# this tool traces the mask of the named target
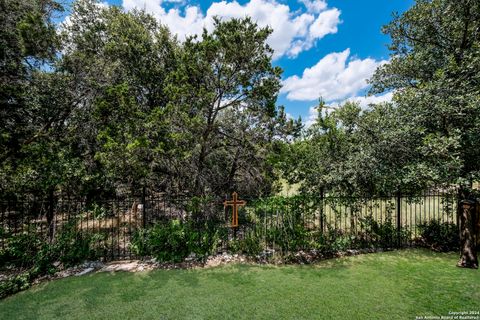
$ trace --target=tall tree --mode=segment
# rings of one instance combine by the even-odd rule
[[[461,186],[461,197],[465,199],[474,197],[471,187],[473,181],[480,179],[480,78],[480,2],[476,0],[417,0],[415,5],[403,14],[395,16],[392,22],[384,27],[384,32],[390,35],[392,39],[390,62],[379,68],[372,79],[372,93],[378,93],[387,90],[395,90],[394,100],[402,117],[405,130],[415,133],[421,143],[417,144],[412,157],[410,166],[415,173],[425,176],[428,180],[448,184],[457,184]],[[459,265],[466,267],[478,267],[475,247],[472,241],[464,241],[463,253]],[[473,224],[469,224],[463,233],[474,234]],[[459,205],[459,216],[463,207]]]
[[[165,92],[165,82],[176,62],[175,52],[178,46],[167,29],[159,24],[154,17],[141,11],[124,12],[118,7],[101,7],[97,1],[83,0],[75,2],[68,24],[64,26],[63,33],[66,49],[62,58],[61,70],[71,75],[74,92],[81,103],[73,115],[71,126],[71,143],[76,146],[78,156],[82,158],[85,167],[84,192],[89,196],[99,195],[103,192],[112,193],[122,190],[126,192],[138,191],[139,187],[167,180],[172,173],[166,163],[170,163],[168,152],[177,146],[169,130],[167,103],[168,98]]]
[[[53,72],[60,45],[53,18],[62,8],[56,0],[1,0],[0,5],[0,129],[0,191],[2,195],[31,190],[40,191],[53,188],[58,177],[52,167],[60,163],[53,141],[56,129],[64,119],[64,102],[68,95],[62,93],[63,83],[63,76]]]
[[[173,75],[170,90],[170,95],[174,104],[189,114],[189,128],[196,139],[192,145],[191,175],[193,182],[191,189],[200,194],[233,188],[233,179],[238,168],[239,157],[244,158],[262,144],[253,143],[245,134],[252,134],[258,137],[278,115],[275,104],[280,84],[281,69],[272,65],[272,50],[265,42],[272,31],[268,28],[260,28],[249,18],[224,21],[215,18],[213,32],[204,31],[200,39],[192,37],[185,42],[180,58],[179,67]],[[254,173],[255,163],[246,161],[244,165],[250,165],[250,169],[245,168],[246,171],[260,179],[262,172]],[[220,161],[219,157],[222,153],[228,158],[219,171]],[[227,178],[227,182],[211,183],[218,180],[218,176]],[[231,124],[238,126],[236,130]],[[263,154],[257,150],[257,155]]]

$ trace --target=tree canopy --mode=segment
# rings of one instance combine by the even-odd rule
[[[279,163],[283,173],[293,182],[302,182],[304,189],[318,192],[321,188],[351,194],[390,194],[395,192],[414,193],[435,186],[461,185],[470,188],[473,181],[478,181],[480,173],[480,81],[480,5],[479,1],[419,0],[403,15],[394,15],[393,20],[382,30],[392,38],[390,47],[391,55],[389,62],[379,67],[370,81],[372,94],[394,92],[391,103],[372,105],[364,110],[351,101],[331,110],[320,100],[317,121],[306,133],[302,140],[287,148],[285,161]]]
[[[137,193],[145,185],[153,191],[199,194],[221,194],[236,189],[245,194],[258,193],[269,194],[275,189],[276,174],[273,164],[267,160],[277,144],[297,134],[302,124],[287,118],[283,108],[276,105],[282,70],[272,65],[272,49],[265,43],[271,29],[259,27],[249,18],[224,21],[217,19],[211,32],[205,30],[201,37],[192,37],[181,43],[154,17],[142,11],[125,12],[116,6],[103,7],[93,0],[74,1],[69,19],[59,26],[53,23],[54,14],[62,9],[58,2],[46,0],[3,0],[2,5],[2,43],[1,88],[2,106],[0,188],[2,195],[32,194],[41,196],[49,192],[60,192],[90,198]]]
[[[1,75],[0,190],[3,195],[30,193],[63,192],[90,197],[98,197],[137,192],[145,185],[156,191],[197,194],[220,194],[234,190],[247,194],[270,194],[276,191],[280,176],[292,183],[300,183],[304,192],[318,193],[323,190],[353,194],[385,194],[423,190],[434,185],[472,185],[480,176],[480,88],[478,71],[480,67],[480,10],[478,1],[419,0],[403,15],[395,15],[383,31],[392,38],[390,61],[381,66],[370,80],[372,94],[393,92],[393,101],[364,108],[350,101],[334,108],[319,100],[317,123],[301,132],[301,122],[287,118],[283,108],[276,103],[281,83],[281,69],[272,64],[272,50],[265,41],[273,30],[259,27],[251,18],[223,20],[215,19],[213,29],[180,43],[160,21],[143,11],[126,11],[114,6],[105,7],[93,0],[75,0],[68,19],[59,26],[52,19],[62,9],[58,2],[51,0],[2,0]]]

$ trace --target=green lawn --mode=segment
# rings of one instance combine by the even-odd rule
[[[357,256],[325,261],[316,265],[302,266],[263,266],[233,265],[208,269],[157,271],[138,273],[100,273],[79,277],[74,277],[42,284],[8,298],[0,302],[0,319],[223,319],[413,319],[417,316],[434,315],[447,315],[451,311],[480,311],[480,271],[455,268],[458,256],[454,254],[442,254],[421,250],[400,251]]]

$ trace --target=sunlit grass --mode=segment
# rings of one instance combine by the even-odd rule
[[[74,277],[42,284],[29,290],[0,301],[0,318],[5,319],[324,319],[413,319],[417,316],[428,315],[447,315],[452,311],[471,311],[480,310],[480,271],[456,268],[457,255],[434,253],[424,250],[406,250],[335,259],[308,266],[275,266],[233,265],[208,269],[186,270],[165,270],[137,273],[101,273],[79,277]]]

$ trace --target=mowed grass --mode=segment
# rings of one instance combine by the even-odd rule
[[[458,258],[457,254],[434,253],[426,250],[404,250],[328,260],[314,265],[269,266],[247,265],[232,265],[205,269],[185,270],[164,270],[136,273],[99,273],[78,277],[72,277],[43,284],[0,301],[0,319],[7,319],[413,319],[417,316],[433,315],[444,316],[457,311],[480,311],[480,271],[454,267]]]

